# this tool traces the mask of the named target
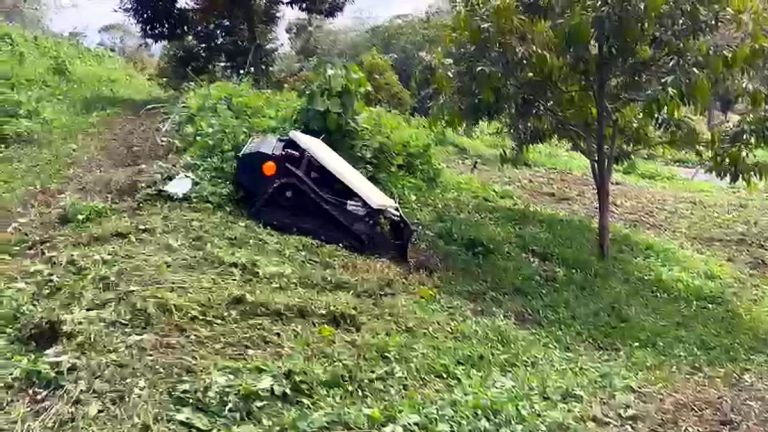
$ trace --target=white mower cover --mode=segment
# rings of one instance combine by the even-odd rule
[[[400,213],[397,203],[386,195],[356,169],[321,140],[297,131],[289,132],[289,137],[304,149],[321,164],[343,182],[356,193],[373,209],[387,211],[395,215]]]

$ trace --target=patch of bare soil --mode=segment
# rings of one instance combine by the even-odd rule
[[[654,417],[646,430],[652,432],[678,431],[683,432],[768,432],[768,383],[751,377],[743,377],[725,388],[718,383],[687,382],[662,394],[655,406]]]
[[[95,151],[79,164],[73,172],[68,188],[70,192],[90,200],[96,199],[109,202],[118,203],[131,199],[142,189],[159,181],[159,170],[156,163],[160,161],[172,164],[178,162],[172,155],[174,148],[172,142],[165,138],[162,131],[163,117],[160,112],[146,112],[133,116],[124,116],[114,120],[110,124],[99,137]]]
[[[157,186],[179,161],[174,154],[174,143],[163,135],[163,114],[159,112],[143,112],[135,115],[126,115],[109,120],[99,133],[83,138],[81,142],[83,156],[74,166],[66,181],[60,184],[39,189],[30,195],[22,208],[18,209],[16,219],[20,221],[20,233],[16,236],[27,240],[28,258],[45,255],[50,245],[47,233],[57,224],[67,199],[74,196],[82,200],[107,202],[127,211],[136,206],[138,193]]]

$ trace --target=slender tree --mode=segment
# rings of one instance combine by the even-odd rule
[[[731,131],[717,132],[708,137],[680,133],[690,114],[705,115],[720,77],[727,75],[730,81],[745,90],[754,83],[753,76],[760,71],[766,45],[763,7],[758,0],[678,0],[673,2],[665,0],[572,0],[548,2],[504,0],[465,0],[456,6],[453,35],[454,85],[452,102],[464,119],[499,118],[506,120],[520,144],[534,143],[554,134],[569,140],[575,149],[588,159],[597,194],[599,250],[603,258],[609,255],[611,187],[614,165],[638,151],[660,145],[697,145],[701,154],[721,154],[716,160],[724,172],[745,172],[745,164],[732,164],[734,154],[745,154],[735,143],[751,148],[765,141],[751,128],[749,140]],[[717,36],[724,26],[736,27],[743,36],[726,49],[717,48]],[[764,116],[762,99],[753,97],[750,118],[759,123]],[[727,152],[721,145],[723,135],[732,141]],[[672,132],[673,140],[661,139],[660,130]]]

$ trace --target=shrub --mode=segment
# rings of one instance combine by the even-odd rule
[[[252,135],[264,134],[284,135],[294,128],[294,119],[300,107],[300,100],[293,92],[258,91],[247,85],[228,82],[219,82],[214,84],[196,87],[189,92],[184,99],[178,123],[179,139],[191,161],[193,171],[200,183],[195,189],[194,195],[208,202],[222,204],[229,199],[236,155]]]
[[[59,221],[64,224],[84,225],[105,217],[109,216],[113,210],[109,205],[98,202],[86,202],[78,200],[69,200],[66,205],[64,211],[60,216]]]
[[[319,64],[308,81],[304,91],[305,104],[299,115],[299,121],[305,132],[318,137],[325,137],[331,146],[340,151],[345,151],[351,141],[355,139],[357,132],[357,118],[364,109],[364,98],[370,90],[370,86],[361,70],[354,64],[339,66],[328,64]]]
[[[304,100],[306,105],[302,108],[300,99],[294,92],[258,91],[248,85],[225,82],[199,86],[190,90],[184,100],[178,122],[179,137],[198,183],[193,192],[194,198],[217,205],[224,205],[231,200],[231,185],[237,153],[251,136],[262,134],[285,135],[296,126],[295,119],[303,120],[315,127],[305,127],[303,131],[318,136],[326,135],[324,140],[335,148],[364,174],[386,189],[399,192],[411,186],[434,181],[439,174],[439,166],[433,155],[432,149],[435,137],[425,120],[411,118],[379,108],[367,109],[356,97],[365,87],[366,81],[354,67],[332,68],[325,69],[327,73],[311,84]]]
[[[363,101],[370,92],[370,84],[356,65],[337,66],[321,65],[315,72],[305,92],[305,105],[300,114],[300,121],[306,132],[319,137],[323,136],[330,145],[345,156],[365,175],[371,178],[380,185],[396,190],[418,183],[432,181],[437,177],[439,170],[432,153],[432,148],[435,138],[425,121],[416,120],[379,108],[366,109]]]
[[[403,86],[400,82],[391,61],[375,49],[362,56],[361,65],[372,90],[367,94],[366,103],[370,106],[379,106],[391,109],[406,114],[410,112],[413,105],[413,101],[410,93]]]
[[[408,117],[379,108],[370,108],[359,117],[360,133],[352,146],[354,157],[361,172],[393,190],[399,190],[420,183],[431,183],[439,177],[440,167],[433,154],[433,147],[435,140],[435,134],[428,126],[425,120]]]

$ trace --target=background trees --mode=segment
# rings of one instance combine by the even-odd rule
[[[98,44],[100,46],[115,52],[119,55],[124,56],[126,52],[137,48],[145,43],[129,25],[122,23],[110,23],[99,28],[98,33],[101,39]]]
[[[644,2],[584,0],[553,3],[521,3],[505,0],[476,2],[468,0],[457,6],[453,27],[454,44],[452,51],[454,82],[451,103],[458,108],[453,113],[470,122],[485,118],[504,119],[520,145],[535,143],[553,134],[566,139],[589,160],[598,199],[600,251],[606,257],[609,249],[610,189],[614,165],[639,150],[666,144],[701,146],[708,145],[718,165],[743,173],[757,173],[736,161],[745,154],[744,142],[755,144],[765,139],[752,123],[741,128],[743,136],[737,137],[736,128],[713,132],[709,138],[679,132],[691,130],[686,121],[688,114],[703,114],[714,97],[713,88],[723,74],[728,74],[739,89],[733,96],[746,95],[756,90],[754,79],[765,48],[763,12],[760,2],[740,1],[737,8],[724,1],[675,1],[655,0]],[[724,24],[736,28],[744,35],[726,49],[715,49],[716,38]],[[762,117],[763,103],[753,93],[747,123]],[[664,140],[659,134],[664,131],[675,132],[673,141]],[[735,139],[724,147],[723,136]]]
[[[169,41],[159,73],[182,82],[192,76],[238,77],[248,74],[260,85],[268,84],[274,63],[279,59],[277,82],[292,89],[303,88],[318,63],[357,63],[374,91],[368,92],[366,102],[399,111],[450,119],[453,125],[472,125],[484,119],[500,122],[514,140],[518,158],[527,146],[558,136],[588,159],[597,194],[600,251],[608,256],[611,189],[614,165],[645,152],[664,147],[684,148],[707,162],[712,172],[735,181],[759,178],[768,172],[766,165],[750,156],[753,149],[765,142],[764,79],[761,75],[766,43],[763,5],[758,0],[710,0],[706,2],[653,0],[637,3],[624,0],[571,0],[559,3],[503,0],[464,0],[419,15],[396,17],[382,24],[341,29],[328,21],[342,11],[347,0],[298,1],[200,0],[187,7],[175,1],[123,0],[122,8],[131,14],[146,38]],[[281,7],[293,7],[308,13],[287,26],[291,51],[277,55],[275,31]],[[707,118],[708,131],[699,127],[702,118]],[[715,122],[717,110],[724,114]]]
[[[44,18],[47,7],[47,3],[41,0],[2,0],[0,3],[0,21],[21,26],[27,29],[33,29],[37,30],[45,27],[44,22]]]
[[[227,75],[233,76],[250,75],[258,82],[266,83],[276,55],[275,31],[280,15],[280,9],[285,6],[297,9],[310,14],[329,18],[337,15],[343,10],[348,0],[268,0],[264,1],[250,0],[200,0],[192,2],[183,2],[175,0],[121,0],[121,7],[137,24],[144,37],[156,42],[172,42],[172,48],[167,54],[173,58],[174,67],[203,74],[219,69]]]

